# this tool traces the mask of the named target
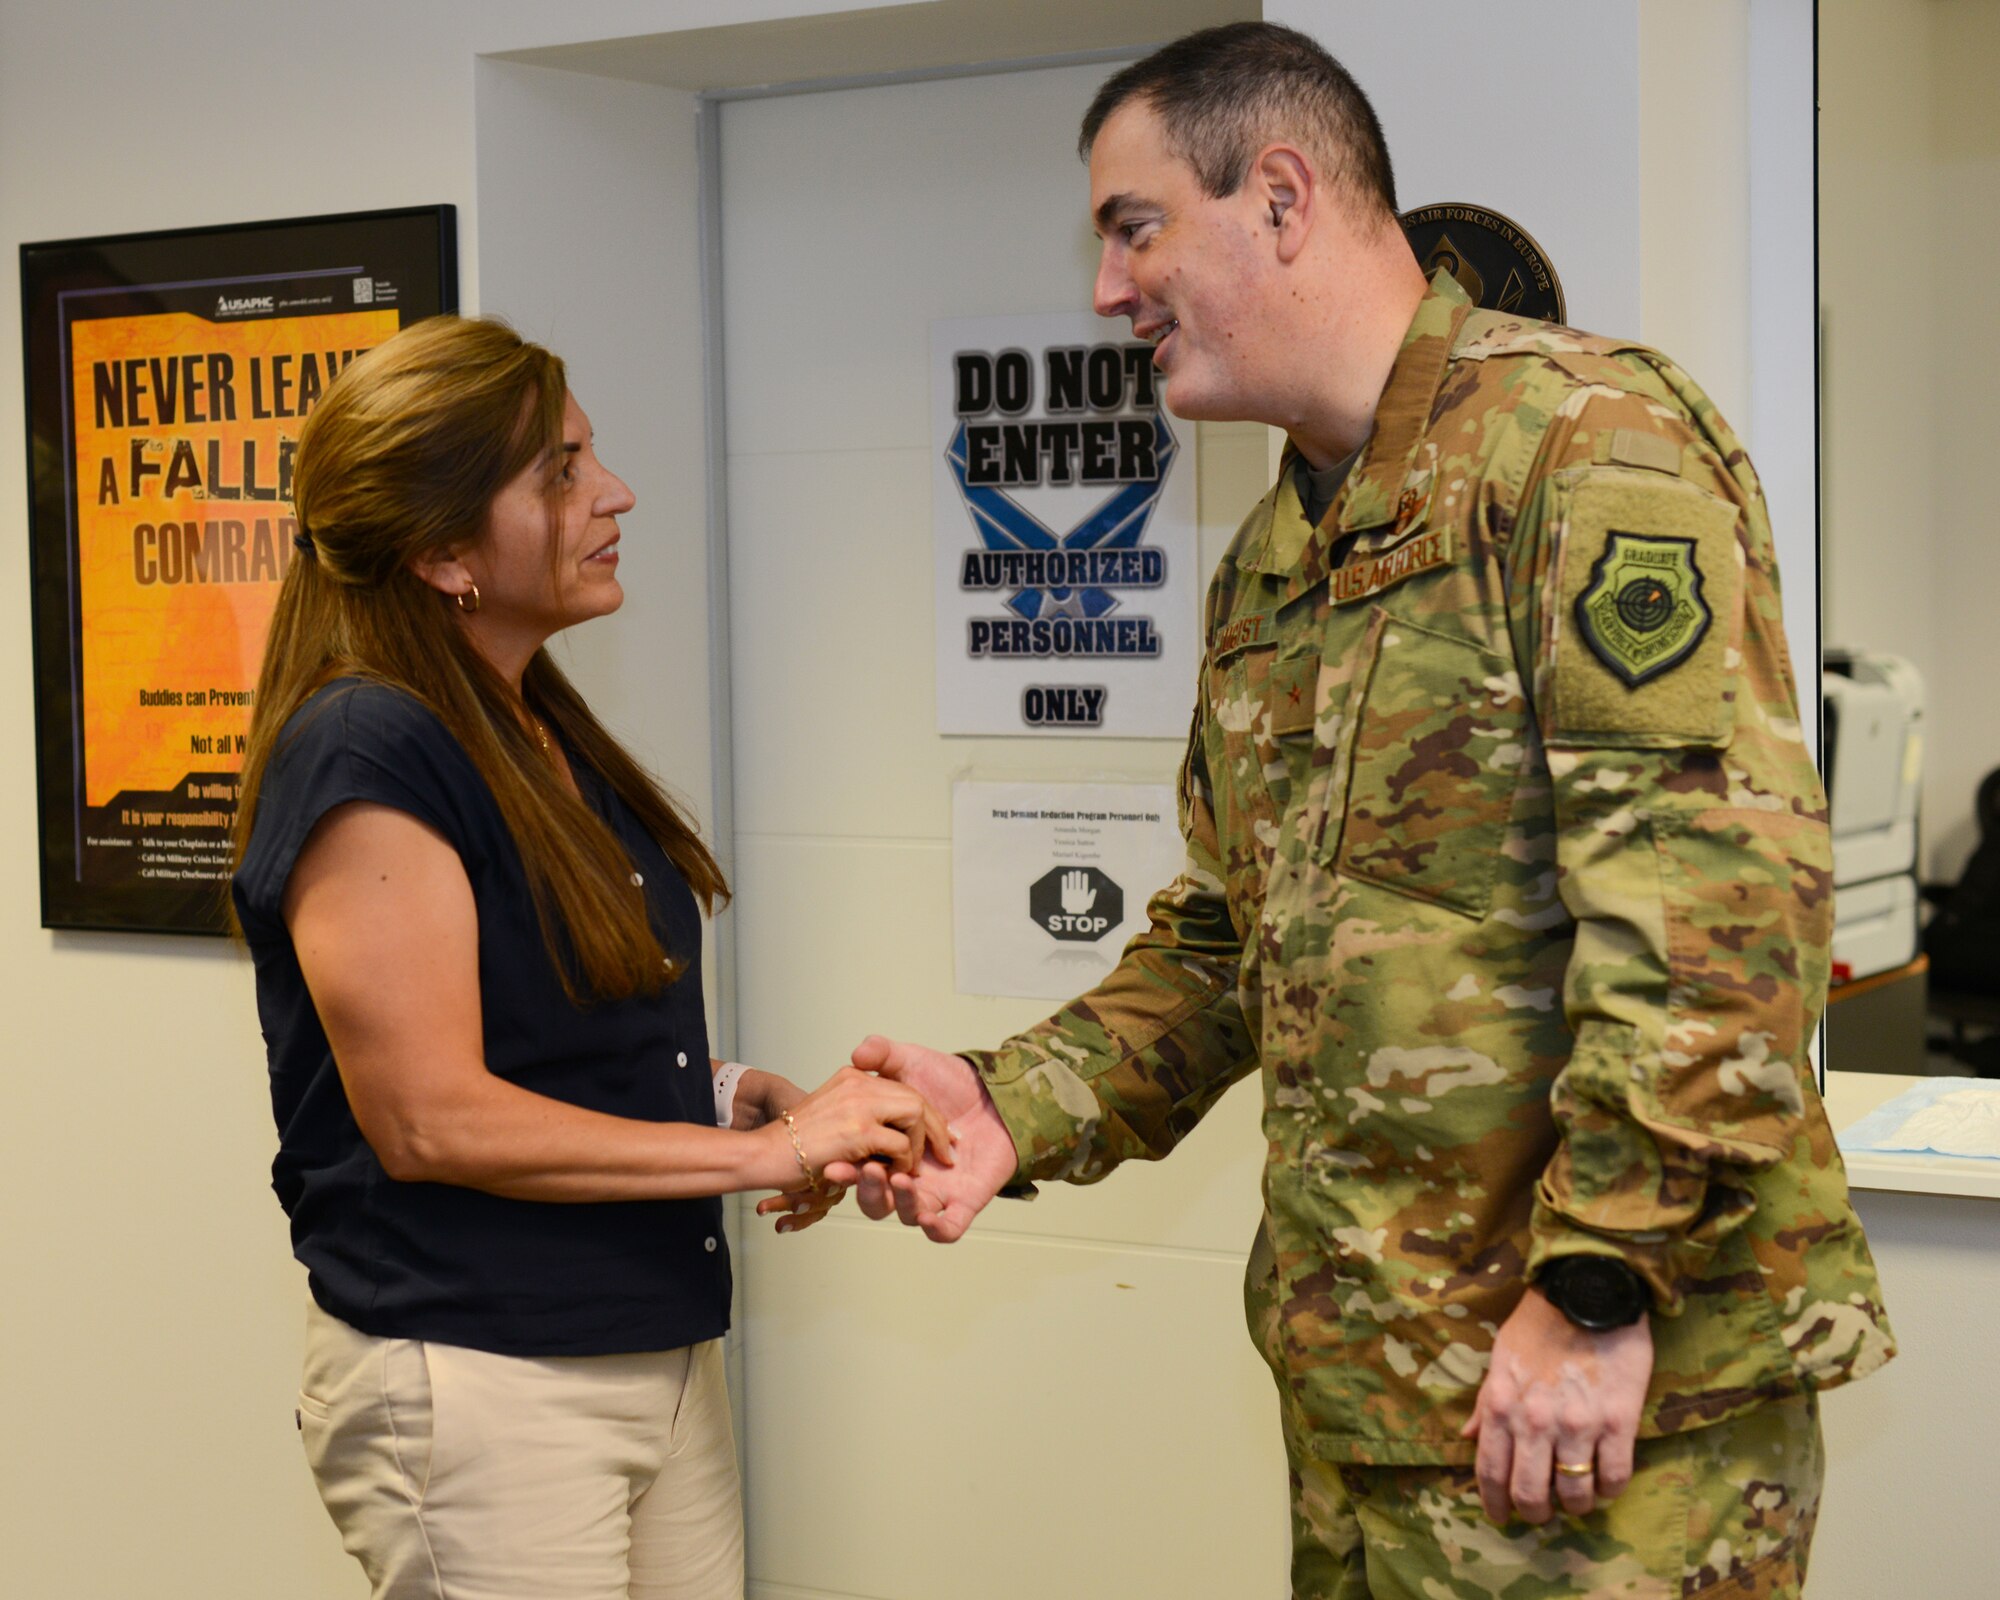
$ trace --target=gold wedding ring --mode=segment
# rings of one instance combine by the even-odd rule
[[[1586,1477],[1594,1474],[1594,1462],[1568,1463],[1558,1461],[1554,1464],[1556,1473],[1571,1477]]]

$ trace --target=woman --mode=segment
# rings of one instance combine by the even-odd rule
[[[727,895],[718,864],[665,795],[597,721],[542,648],[554,632],[619,608],[618,521],[634,496],[600,461],[559,359],[496,322],[442,317],[411,327],[352,364],[303,426],[293,480],[301,533],[272,621],[243,776],[232,905],[253,955],[281,1146],[273,1173],[312,1292],[299,1423],[326,1506],[381,1597],[735,1597],[742,1592],[741,1517],[721,1353],[730,1286],[719,1195],[772,1188],[781,1230],[807,1225],[838,1197],[818,1180],[826,1163],[885,1157],[907,1170],[945,1130],[933,1110],[904,1087],[847,1068],[811,1096],[776,1076],[730,1068],[712,1080],[699,979],[700,913]]]

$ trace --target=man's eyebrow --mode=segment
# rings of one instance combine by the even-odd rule
[[[1150,208],[1151,203],[1129,193],[1118,193],[1109,197],[1100,204],[1093,213],[1093,219],[1100,231],[1112,227],[1120,216],[1130,211]]]

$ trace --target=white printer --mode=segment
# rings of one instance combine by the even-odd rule
[[[1918,948],[1917,825],[1922,766],[1923,686],[1921,676],[1910,662],[1888,654],[1829,650],[1824,659],[1824,767],[1831,808],[1836,908],[1832,958],[1836,980],[1858,979],[1904,965],[1914,958]]]

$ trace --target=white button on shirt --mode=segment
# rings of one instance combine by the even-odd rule
[[[678,1052],[676,1058],[678,1066],[684,1068],[688,1065],[688,1058],[685,1052]]]
[[[707,1252],[713,1253],[718,1247],[717,1239],[713,1236],[708,1236],[704,1242],[704,1247]]]
[[[635,871],[631,874],[630,882],[634,886],[643,886],[644,880],[642,873]]]

